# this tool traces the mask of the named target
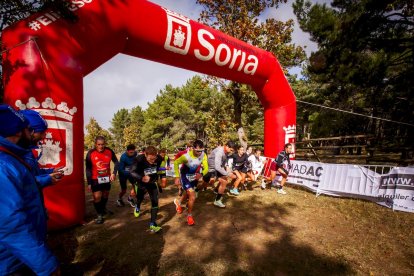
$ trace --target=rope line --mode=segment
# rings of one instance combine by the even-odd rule
[[[322,108],[328,109],[341,112],[363,117],[380,120],[395,123],[409,126],[414,127],[414,124],[407,123],[378,117],[364,114],[358,113],[351,111],[344,110],[340,109],[317,104],[304,101],[300,100],[296,100],[297,102],[310,105],[315,106]]]

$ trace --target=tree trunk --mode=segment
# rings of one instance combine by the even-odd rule
[[[247,149],[247,138],[244,132],[244,129],[241,127],[240,127],[237,132],[238,134],[240,144],[246,151]]]
[[[240,87],[238,83],[232,82],[229,88],[228,89],[230,93],[233,97],[234,117],[234,123],[236,124],[236,128],[238,129],[242,127],[242,102],[241,104],[242,97],[242,93],[240,89]]]

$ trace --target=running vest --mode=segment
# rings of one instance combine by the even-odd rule
[[[158,174],[166,174],[166,167],[169,166],[169,159],[168,155],[164,155],[166,156],[162,159],[160,166],[160,171],[158,171]],[[160,154],[159,156],[162,158]]]
[[[202,170],[201,166],[204,156],[205,153],[203,152],[200,156],[195,158],[190,155],[190,152],[184,153],[187,160],[187,163],[183,164],[185,165],[181,167],[182,172],[188,173],[191,174],[197,173],[201,173]]]
[[[285,151],[281,151],[278,155],[275,160],[277,168],[281,168],[284,169],[287,174],[291,167],[289,155]]]
[[[241,157],[238,153],[236,153],[231,156],[231,157],[233,160],[233,169],[236,170],[240,170],[244,168],[247,162],[248,158],[247,154],[244,153]]]
[[[99,152],[95,150],[90,154],[90,158],[92,165],[92,179],[96,179],[99,177],[103,177],[112,175],[111,174],[110,167],[110,163],[112,159],[112,151],[106,148],[105,148],[103,152]]]

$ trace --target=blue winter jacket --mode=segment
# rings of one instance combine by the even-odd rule
[[[39,167],[38,158],[35,157],[32,150],[37,148],[38,147],[34,147],[29,151],[25,154],[23,158],[32,168],[32,173],[35,177],[36,181],[41,189],[42,189],[52,184],[53,184],[52,179],[53,178],[49,175],[55,170],[53,168],[47,169],[43,169]]]
[[[46,219],[41,200],[40,193],[34,178],[30,170],[20,161],[11,155],[0,150],[0,179],[2,195],[0,198],[0,275],[6,275],[11,273],[26,265],[38,275],[50,275],[58,267],[58,261],[47,247],[45,243],[46,235]],[[0,136],[0,145],[22,158],[28,151],[10,142],[4,138]]]
[[[125,151],[121,156],[119,164],[118,173],[119,171],[119,177],[124,179],[131,178],[131,175],[130,170],[132,166],[137,155],[137,153],[136,153],[132,156],[128,156],[128,155]]]

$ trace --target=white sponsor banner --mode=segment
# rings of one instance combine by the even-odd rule
[[[324,166],[327,165],[322,163],[312,162],[300,161],[292,160],[288,178],[287,182],[299,185],[304,186],[313,191],[317,192],[324,170]]]
[[[362,166],[354,165],[326,164],[325,169],[318,192],[323,193],[332,192],[338,195],[345,195],[350,196],[355,195],[359,197],[361,196],[374,197],[378,195],[378,182],[381,175],[376,173],[374,171]]]
[[[385,200],[386,205],[393,208],[395,210],[410,212],[414,212],[414,168],[410,167],[403,167],[401,168],[393,168],[388,174],[380,176],[378,198]]]
[[[334,196],[342,196],[366,199],[396,210],[410,212],[414,212],[414,168],[410,167],[398,167],[392,168],[387,174],[382,174],[375,171],[378,166],[368,166],[337,164],[327,164],[323,163],[292,160],[287,181],[292,184],[303,186],[319,194],[326,194]]]

